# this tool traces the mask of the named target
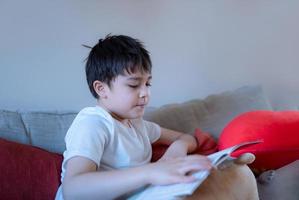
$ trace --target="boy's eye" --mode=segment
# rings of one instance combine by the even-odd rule
[[[127,85],[132,88],[136,88],[140,86],[138,85]]]
[[[138,84],[136,85],[132,84],[130,85],[131,84],[127,85],[131,88],[135,88],[133,89],[140,87],[140,85]],[[146,83],[146,86],[149,87],[151,86],[151,83]]]

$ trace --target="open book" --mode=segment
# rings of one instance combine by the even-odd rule
[[[171,200],[178,199],[183,196],[190,195],[194,192],[199,185],[207,178],[210,173],[209,169],[208,170],[200,171],[193,174],[197,180],[193,182],[189,183],[185,183],[169,185],[159,186],[152,186],[154,185],[149,186],[141,192],[128,199],[131,200],[167,200]],[[231,157],[230,154],[239,148],[245,146],[259,143],[262,141],[258,140],[258,141],[245,142],[231,147],[218,152],[212,154],[207,157],[211,160],[213,166],[218,167],[222,164],[233,161],[235,158]]]

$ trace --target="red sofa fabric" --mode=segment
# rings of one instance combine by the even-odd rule
[[[1,199],[12,199],[17,200],[21,199],[36,200],[45,200],[54,199],[57,189],[60,184],[60,175],[62,159],[62,155],[49,152],[39,148],[5,140],[0,138],[0,185],[0,195]]]

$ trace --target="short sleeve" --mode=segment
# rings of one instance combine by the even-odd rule
[[[161,135],[161,129],[159,125],[155,123],[144,120],[143,119],[144,125],[148,134],[148,136],[150,140],[151,143],[153,143],[159,139]]]
[[[108,119],[102,118],[99,116],[88,116],[74,122],[67,133],[65,140],[66,144],[66,150],[64,156],[65,161],[75,156],[80,156],[85,157],[95,162],[98,168],[100,166],[100,162],[104,151],[105,146],[107,145],[110,139],[110,135],[113,131],[113,127],[111,122]]]

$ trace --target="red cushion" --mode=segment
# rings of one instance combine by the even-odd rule
[[[196,149],[193,153],[197,154],[206,155],[216,152],[218,148],[217,149],[217,144],[215,140],[207,133],[202,132],[199,128],[197,128],[194,133],[194,135],[197,141],[198,145],[198,149]],[[168,148],[168,145],[162,144],[153,144],[152,147],[153,147],[152,160],[150,161],[154,162],[160,159]]]
[[[221,150],[239,143],[247,141],[251,141],[259,139],[263,139],[263,143],[245,147],[237,151],[232,155],[237,156],[246,152],[253,152],[256,156],[256,161],[250,166],[257,172],[259,172],[270,169],[277,169],[295,160],[299,159],[299,111],[253,111],[242,114],[231,121],[224,129],[219,139],[219,149]]]
[[[164,154],[168,147],[168,145],[162,144],[153,144],[152,147],[152,155],[151,162],[155,162],[159,160],[163,155]]]
[[[39,148],[8,141],[0,138],[0,181],[1,179],[0,195],[1,199],[28,199],[33,200],[54,199],[57,190],[60,183],[60,173],[62,160],[62,156],[58,154],[48,152]]]
[[[210,134],[202,131],[198,128],[197,128],[194,133],[194,135],[196,139],[198,144],[198,148],[192,153],[204,155],[208,155],[218,151],[218,147],[217,143]]]

